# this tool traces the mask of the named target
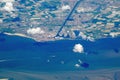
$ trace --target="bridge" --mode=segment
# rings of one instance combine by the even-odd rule
[[[57,33],[55,37],[61,36],[59,35],[65,25],[66,25],[67,21],[69,21],[70,18],[73,13],[78,6],[83,0],[78,0],[74,6],[69,14],[60,28]]]

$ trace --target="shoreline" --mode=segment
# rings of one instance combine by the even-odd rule
[[[40,39],[42,40],[35,39],[37,38],[33,38],[21,33],[12,33],[4,32],[3,34],[11,36],[15,36],[27,38],[31,39],[37,42],[51,42],[55,41],[68,40],[72,40],[74,39],[70,39],[58,38],[49,38],[44,40]]]
[[[31,39],[37,42],[51,42],[55,41],[68,40],[83,40],[85,39],[69,39],[71,38],[67,39],[62,37],[58,37],[54,38],[53,37],[44,39],[43,37],[43,39],[39,39],[31,37],[21,33],[13,33],[3,32],[3,34],[11,36],[17,36]],[[95,41],[105,39],[109,38],[114,39],[115,38],[119,38],[119,36],[115,37],[114,38],[112,37],[108,37],[104,38],[96,39],[94,41],[86,40],[85,41],[95,42]]]
[[[19,33],[9,33],[5,32],[2,34],[13,36],[18,36],[27,38],[31,38],[32,40],[32,38],[23,34]]]
[[[53,39],[53,38],[49,40],[38,40],[29,36],[26,35],[21,33],[12,33],[4,32],[3,34],[11,36],[15,36],[27,38],[31,39],[37,42],[48,42],[53,41],[57,41],[57,39]],[[59,39],[58,38],[58,40],[59,40]],[[61,39],[60,38],[60,40],[61,40]]]

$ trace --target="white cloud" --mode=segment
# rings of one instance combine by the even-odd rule
[[[75,44],[74,49],[73,47],[73,52],[82,53],[84,52],[84,49],[82,45],[80,44]]]
[[[94,38],[90,36],[86,36],[83,32],[80,32],[79,35],[83,40],[95,41],[95,39]]]
[[[16,0],[0,0],[0,2],[14,2]]]
[[[114,38],[115,37],[119,35],[120,35],[120,32],[111,32],[109,35]]]
[[[82,62],[79,58],[78,62],[81,64]]]
[[[29,28],[27,31],[28,34],[33,34],[31,35],[37,34],[41,34],[45,33],[41,28],[37,27],[38,28]]]
[[[0,19],[0,23],[3,23],[3,21],[4,20]]]
[[[78,68],[81,66],[78,64],[73,65]]]
[[[87,37],[82,31],[81,33],[80,31],[79,36],[83,38],[82,39],[86,40],[87,38]]]
[[[70,10],[71,9],[69,5],[66,5],[62,6],[62,8],[63,12],[65,10]]]
[[[6,2],[6,4],[3,8],[3,10],[5,10],[9,12],[14,11],[13,4],[12,2]]]
[[[5,2],[6,3],[4,7],[1,9],[9,12],[10,12],[15,10],[13,6],[13,3],[16,1],[14,0],[0,0],[0,2]]]
[[[85,10],[85,8],[79,7],[77,10],[77,12],[84,12]]]

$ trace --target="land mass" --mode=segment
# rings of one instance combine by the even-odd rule
[[[34,39],[37,41],[48,41],[52,40],[69,39],[81,39],[93,41],[97,39],[109,37],[115,37],[120,35],[120,8],[119,10],[120,1],[118,0],[101,0],[97,1],[91,0],[77,0],[79,1],[73,0],[47,0],[40,0],[34,1],[36,0],[17,1],[13,0],[8,2],[6,0],[4,1],[0,1],[0,32],[3,33],[18,33],[23,35]],[[9,10],[8,4],[12,4],[11,5]],[[11,8],[11,12],[10,10]]]

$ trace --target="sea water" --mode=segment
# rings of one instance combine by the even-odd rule
[[[68,71],[75,70],[85,70],[98,69],[115,68],[120,67],[120,51],[119,53],[120,45],[120,37],[114,38],[106,38],[97,40],[93,42],[84,40],[63,40],[55,41],[41,42],[37,42],[31,39],[23,37],[13,36],[3,35],[1,36],[0,45],[0,68],[3,69],[28,70],[47,71],[65,71],[70,70]],[[75,44],[79,44],[83,45],[84,49],[84,53],[77,53],[73,52],[73,48]],[[75,67],[75,64],[79,64],[79,60],[88,64],[89,64],[89,67],[87,68],[81,67]]]

